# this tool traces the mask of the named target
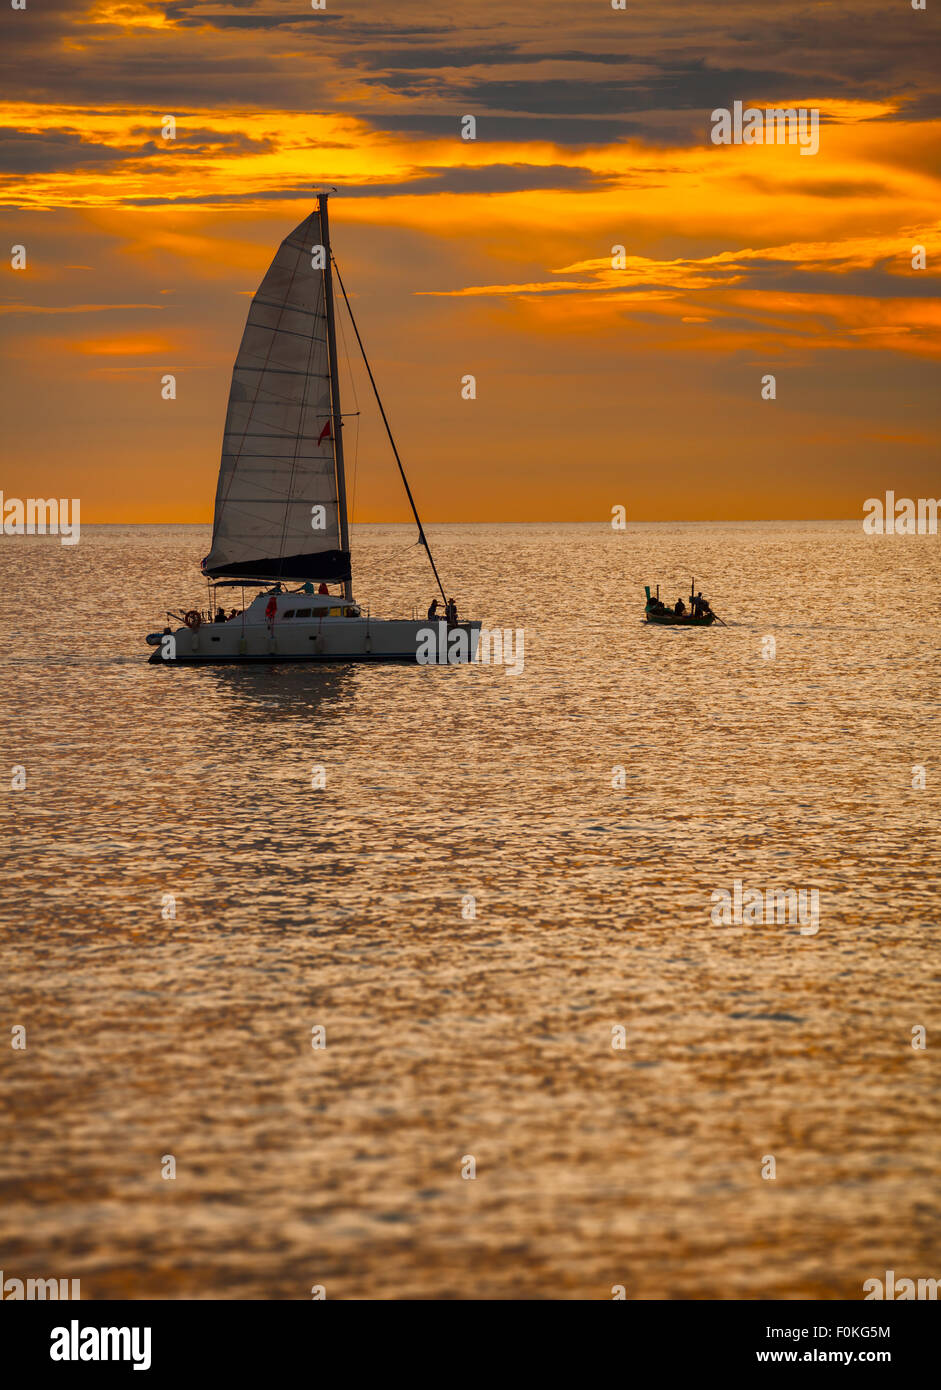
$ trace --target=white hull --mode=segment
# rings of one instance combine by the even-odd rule
[[[239,616],[222,623],[207,623],[193,630],[184,626],[166,634],[154,634],[148,639],[155,647],[150,663],[169,666],[198,664],[261,663],[296,661],[328,663],[367,662],[417,662],[420,658],[424,664],[461,664],[476,658],[481,623],[465,622],[449,626],[439,621],[328,617],[279,623],[243,622]],[[435,632],[435,662],[428,661],[428,630]]]

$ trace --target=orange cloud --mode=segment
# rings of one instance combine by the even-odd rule
[[[172,350],[172,345],[167,338],[136,333],[104,338],[85,338],[60,340],[60,344],[66,350],[83,356],[102,357],[124,357],[165,354]]]

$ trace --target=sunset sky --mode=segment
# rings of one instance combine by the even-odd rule
[[[312,207],[315,186],[333,185],[332,240],[420,509],[428,521],[606,520],[620,503],[631,520],[860,517],[867,496],[941,496],[938,435],[941,0],[918,12],[907,1],[631,0],[622,12],[605,0],[327,0],[323,12],[295,0],[147,3],[29,0],[16,10],[0,8],[0,201],[5,235],[0,330],[4,388],[1,487],[6,496],[79,496],[83,521],[209,521],[230,376],[249,301],[281,239]],[[405,521],[408,509],[360,367],[345,388],[347,462],[356,468],[354,521]],[[820,153],[806,158],[796,146],[714,146],[709,139],[711,111],[734,103],[820,108]],[[763,374],[777,376],[777,400],[760,399]],[[27,269],[11,269],[9,247],[27,247]],[[161,377],[176,376],[177,400],[161,400]],[[461,140],[461,117],[476,117],[477,141]],[[461,399],[463,375],[477,377],[477,400]],[[927,269],[912,270],[912,246],[926,247]],[[175,117],[177,139],[161,138],[164,116]],[[626,267],[612,269],[611,250],[626,247]]]

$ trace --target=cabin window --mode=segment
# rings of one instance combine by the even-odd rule
[[[306,618],[311,616],[311,608],[304,608],[296,610],[296,618]]]
[[[343,616],[344,610],[338,607],[331,607],[329,610],[329,617],[339,617]]]
[[[289,619],[294,617],[294,610],[287,610],[280,615],[282,619]]]

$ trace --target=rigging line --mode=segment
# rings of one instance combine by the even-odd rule
[[[355,519],[355,506],[358,463],[358,451],[360,439],[359,420],[357,415],[354,437],[353,477],[350,518],[351,525]]]
[[[355,378],[352,368],[352,359],[349,347],[343,319],[339,317],[340,336],[346,362],[347,370],[355,412],[349,413],[358,417],[360,413],[359,409]],[[350,509],[350,519],[351,525],[355,517],[355,504],[358,464],[359,422],[357,417],[353,457],[352,486]]]
[[[419,533],[419,542],[424,546],[436,580],[446,606],[448,601],[433,558],[398,452],[359,332],[335,257],[331,252],[331,257],[350,319],[393,452]]]

